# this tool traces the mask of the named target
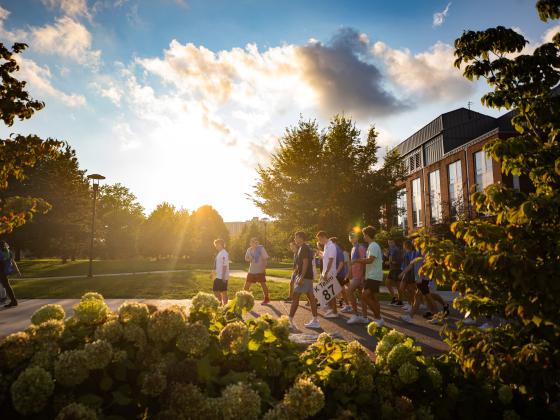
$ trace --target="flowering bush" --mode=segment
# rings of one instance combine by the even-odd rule
[[[110,311],[108,307],[102,299],[91,298],[83,299],[78,304],[73,307],[74,313],[73,319],[84,325],[98,325],[103,323],[107,318]]]
[[[261,407],[261,400],[259,394],[247,384],[242,383],[228,385],[223,391],[219,402],[222,412],[223,420],[237,420],[242,419],[255,420],[259,418]]]
[[[192,299],[191,306],[190,316],[193,317],[201,315],[205,315],[213,318],[218,312],[219,306],[220,308],[220,303],[213,294],[205,293],[200,292]]]
[[[151,315],[148,323],[147,332],[150,339],[156,342],[167,343],[176,338],[184,329],[186,325],[186,316],[183,310],[178,306],[173,306],[157,311]]]
[[[69,350],[60,354],[55,363],[54,370],[55,380],[60,384],[67,387],[78,385],[86,380],[88,376],[88,362],[86,352],[83,350]]]
[[[94,410],[87,407],[82,404],[76,403],[71,403],[63,408],[57,415],[55,420],[97,420],[98,417]]]
[[[223,351],[235,354],[243,352],[247,349],[249,338],[249,332],[245,322],[237,321],[226,325],[220,333],[219,338],[220,344],[223,350]]]
[[[41,412],[54,390],[54,383],[50,373],[40,367],[34,366],[28,368],[21,373],[11,387],[11,395],[14,402],[14,407],[19,414],[27,415]]]
[[[190,356],[196,357],[201,356],[208,347],[210,343],[210,335],[206,327],[202,323],[199,322],[187,324],[185,328],[179,335],[176,342],[177,348]]]
[[[53,320],[64,320],[65,316],[64,308],[60,305],[56,304],[47,304],[38,309],[32,316],[31,319],[32,324],[38,325],[46,321]]]
[[[87,368],[91,370],[102,369],[109,365],[112,359],[113,353],[111,344],[109,342],[102,340],[98,340],[91,343],[86,344],[84,348],[85,355],[87,359]]]
[[[150,313],[147,305],[141,303],[133,302],[124,302],[120,307],[118,311],[119,317],[119,321],[124,324],[129,323],[134,323],[141,326],[145,326],[148,321]]]
[[[18,332],[9,335],[0,343],[0,365],[3,368],[14,368],[19,364],[29,359],[33,355],[34,349],[29,334],[25,332]]]

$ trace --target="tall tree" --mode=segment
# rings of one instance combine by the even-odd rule
[[[138,247],[142,255],[155,258],[168,257],[177,254],[177,250],[179,239],[176,222],[176,210],[174,206],[165,202],[156,207],[141,226],[139,235],[140,241]]]
[[[320,132],[316,122],[300,120],[297,126],[288,128],[280,141],[279,147],[272,157],[270,166],[258,168],[258,181],[255,187],[255,204],[267,214],[277,219],[280,226],[287,230],[302,228],[309,231],[324,229],[333,235],[345,236],[351,227],[369,224],[378,225],[382,206],[395,200],[397,191],[395,183],[402,174],[402,164],[390,154],[382,168],[376,169],[378,162],[377,132],[373,126],[369,129],[364,143],[361,139],[361,134],[351,119],[337,114],[324,132]]]
[[[471,199],[477,211],[488,215],[484,219],[454,223],[450,228],[458,241],[441,241],[428,237],[422,238],[427,254],[424,270],[433,277],[451,282],[454,289],[467,293],[455,301],[455,306],[479,318],[498,315],[508,321],[485,332],[472,327],[449,332],[451,352],[467,374],[496,378],[513,388],[516,398],[525,398],[531,402],[530,411],[519,414],[524,418],[549,418],[560,416],[560,294],[560,167],[560,97],[557,92],[560,79],[560,33],[556,33],[550,42],[539,45],[532,54],[521,54],[528,41],[513,29],[497,27],[481,31],[466,31],[455,43],[456,67],[464,67],[464,75],[470,79],[484,78],[492,90],[482,97],[482,103],[490,107],[516,110],[512,122],[518,133],[515,137],[497,139],[485,147],[493,158],[500,161],[504,172],[529,176],[533,187],[531,192],[523,192],[498,184],[472,195]],[[539,16],[544,22],[560,18],[560,0],[537,1]]]
[[[216,252],[213,246],[213,240],[219,238],[224,239],[229,248],[229,233],[225,224],[220,214],[212,207],[208,205],[203,205],[191,214],[191,226],[192,238],[191,236],[192,249],[191,258],[196,261],[203,262],[208,262]]]

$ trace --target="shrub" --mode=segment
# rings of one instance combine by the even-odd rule
[[[32,316],[31,319],[32,324],[38,325],[46,321],[53,320],[64,320],[65,316],[64,308],[60,305],[56,304],[47,304],[38,309]]]
[[[11,387],[12,402],[16,411],[23,415],[27,415],[41,412],[45,406],[49,398],[52,394],[55,386],[50,373],[40,367],[34,366],[28,368],[21,373]]]

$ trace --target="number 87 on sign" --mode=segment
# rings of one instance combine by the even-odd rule
[[[327,278],[321,277],[320,281],[314,287],[314,295],[317,300],[322,307],[326,307],[329,302],[333,299],[341,292],[342,288],[340,284],[334,276]]]

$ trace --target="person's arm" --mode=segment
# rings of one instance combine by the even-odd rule
[[[327,267],[325,272],[328,273],[330,272],[334,263],[335,258],[334,257],[330,257],[328,260]]]
[[[356,260],[356,262],[364,264],[370,264],[374,262],[375,258],[374,256],[369,256],[371,257],[367,257]]]
[[[303,284],[304,278],[308,268],[310,262],[308,257],[304,257],[302,267],[302,271],[299,275],[298,282],[298,286],[302,286]]]
[[[225,281],[226,279],[226,274],[229,263],[230,262],[226,260],[226,257],[222,257],[222,278],[221,276],[222,281]]]
[[[269,257],[268,252],[267,254],[266,249],[263,248],[263,250],[261,254],[261,258],[263,259],[263,268],[266,269]]]
[[[245,257],[245,261],[250,263],[250,261],[251,263],[253,258],[250,252],[250,250],[249,248],[246,252]]]

